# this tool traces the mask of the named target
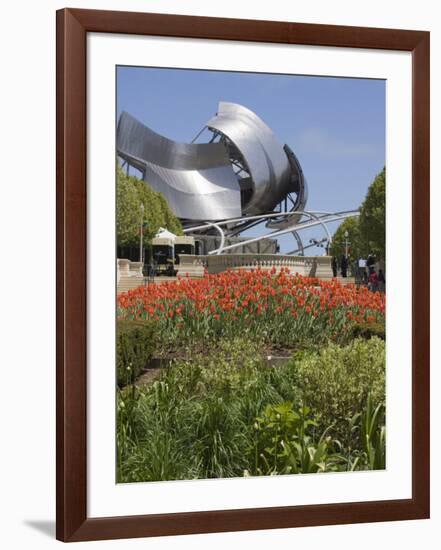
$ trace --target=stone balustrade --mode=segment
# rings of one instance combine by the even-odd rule
[[[120,278],[124,278],[129,276],[130,266],[130,260],[124,259],[118,259],[117,262],[117,281],[119,284]]]
[[[142,285],[144,281],[142,270],[143,266],[142,262],[133,262],[127,259],[117,259],[117,293]]]
[[[130,276],[143,276],[143,262],[137,262],[131,261],[130,264]]]
[[[117,278],[118,282],[121,278],[144,276],[142,271],[143,267],[143,262],[137,262],[131,261],[127,259],[117,259]]]
[[[178,267],[178,275],[195,277],[203,275],[206,268],[210,274],[219,273],[229,269],[233,270],[242,269],[250,270],[259,268],[265,270],[270,270],[274,268],[278,271],[283,268],[287,268],[292,274],[297,273],[304,276],[317,277],[321,279],[327,279],[332,278],[331,256],[306,257],[296,256],[287,256],[276,254],[227,254],[223,255],[207,255],[203,256],[187,255],[180,255],[180,263]]]

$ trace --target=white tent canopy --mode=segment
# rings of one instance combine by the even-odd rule
[[[174,241],[176,239],[176,235],[166,229],[162,227],[161,226],[158,230],[157,234],[156,232],[155,238],[164,238],[169,239]]]

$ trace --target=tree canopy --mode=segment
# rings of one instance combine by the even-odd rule
[[[356,217],[346,218],[335,231],[330,249],[331,254],[338,257],[345,253],[345,238],[344,233],[348,230],[349,252],[351,257],[356,258],[367,257],[368,253],[372,253],[379,259],[385,259],[385,189],[386,175],[384,167],[369,187],[365,198],[360,208],[360,217]]]
[[[372,253],[379,259],[385,259],[385,206],[386,184],[386,172],[384,168],[377,176],[369,188],[365,199],[360,208],[360,216],[359,220],[360,234],[364,244],[367,253]]]
[[[357,217],[351,217],[345,219],[336,230],[333,236],[333,240],[330,249],[330,254],[338,258],[345,253],[345,242],[346,240],[345,233],[347,230],[348,234],[347,240],[348,242],[348,252],[350,257],[357,258],[362,257],[363,253],[360,241],[360,233],[358,219]]]
[[[144,222],[143,235],[146,245],[150,242],[161,226],[176,234],[182,234],[182,227],[180,222],[170,209],[164,196],[160,193],[155,191],[145,182],[133,176],[127,176],[119,165],[117,171],[116,194],[116,218],[117,240],[118,246],[139,246],[141,214],[141,204],[144,204]]]

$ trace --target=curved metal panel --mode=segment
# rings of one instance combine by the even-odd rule
[[[280,144],[269,127],[253,112],[239,104],[220,102],[218,113],[206,123],[208,128],[222,136],[221,141],[201,144],[176,142],[156,133],[125,112],[120,115],[117,132],[117,151],[119,155],[141,171],[146,182],[164,195],[174,213],[182,219],[212,221],[222,220],[271,212],[282,201],[287,197],[293,202],[292,211],[304,210],[307,199],[307,185],[298,159],[288,146]],[[282,216],[269,219],[266,225],[279,229],[289,225],[288,220]],[[247,175],[242,179],[233,169],[239,163]],[[300,214],[290,221],[299,222],[303,214]]]
[[[145,181],[155,189],[164,195],[174,213],[182,219],[197,220],[217,220],[239,216],[241,212],[239,186],[225,149],[221,143],[197,144],[179,143],[157,134],[125,112],[120,115],[117,132],[116,146],[119,155],[143,171]]]
[[[217,114],[207,122],[207,127],[224,135],[237,147],[246,163],[252,180],[253,192],[251,197],[243,209],[243,214],[253,214],[270,211],[292,190],[290,164],[282,146],[278,141],[269,127],[253,112],[239,104],[224,102],[220,102]]]
[[[305,209],[308,197],[308,185],[299,161],[297,157],[288,145],[284,144],[284,150],[287,156],[291,170],[291,185],[292,191],[296,193],[296,199],[291,209],[292,212],[299,211],[299,214],[291,217],[283,217],[280,219],[269,219],[265,226],[272,228],[282,228],[287,227],[294,222],[295,223],[299,223],[302,217],[302,213]]]
[[[308,199],[308,185],[299,161],[297,157],[290,147],[285,143],[284,149],[291,167],[292,175],[294,182],[294,190],[297,194],[297,198],[293,210],[304,210]]]

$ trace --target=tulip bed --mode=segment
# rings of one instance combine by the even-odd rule
[[[342,285],[335,280],[326,281],[294,275],[283,269],[278,272],[274,269],[270,271],[259,270],[247,271],[229,271],[195,280],[184,278],[174,282],[139,287],[119,295],[117,300],[118,318],[124,319],[153,321],[157,324],[163,345],[174,346],[210,339],[229,338],[239,335],[275,346],[301,346],[316,345],[327,341],[344,342],[351,338],[353,328],[357,325],[376,323],[384,324],[385,306],[384,294],[371,292],[365,287],[358,288],[353,285]]]
[[[118,337],[117,444],[117,482],[131,482],[349,471],[385,468],[386,453],[385,402],[385,295],[362,287],[294,275],[287,270],[258,270],[229,271],[195,280],[182,278],[175,281],[139,287],[117,296]],[[137,378],[152,355],[167,364],[145,382]],[[267,355],[284,356],[279,364],[268,362]]]

